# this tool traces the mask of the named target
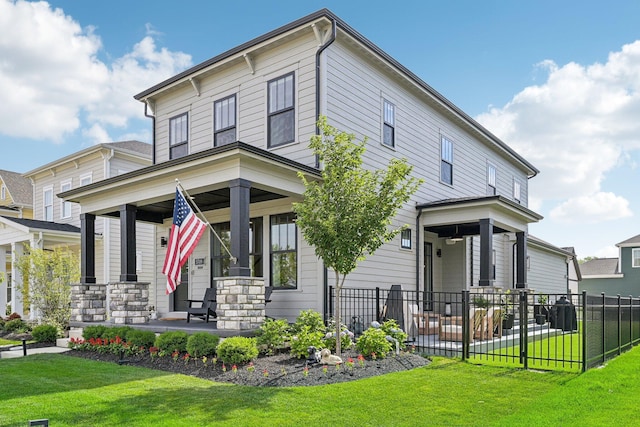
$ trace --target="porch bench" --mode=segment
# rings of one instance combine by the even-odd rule
[[[419,335],[429,335],[438,334],[440,322],[440,316],[431,312],[426,312],[422,313],[414,314],[415,321],[418,327]]]

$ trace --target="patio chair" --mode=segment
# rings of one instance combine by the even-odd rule
[[[208,323],[210,315],[211,316],[216,319],[216,288],[210,288],[206,289],[205,294],[202,300],[187,300],[189,303],[189,307],[187,310],[187,323],[189,323],[191,316],[202,318],[204,320]],[[193,304],[198,304],[198,303],[202,305],[199,307],[192,307]]]
[[[481,308],[477,308],[472,311],[471,321],[472,331],[472,335],[473,339],[486,339],[488,331],[487,322],[487,309]]]
[[[463,316],[441,316],[439,324],[439,341],[454,341],[463,342]],[[472,337],[470,333],[470,342]]]
[[[500,308],[489,308],[487,315],[487,338],[490,339],[494,337],[502,338],[502,326],[503,310]]]
[[[415,320],[418,327],[418,331],[420,335],[430,335],[439,334],[440,316],[431,312],[426,312],[422,313],[414,314]]]

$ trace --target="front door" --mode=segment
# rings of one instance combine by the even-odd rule
[[[189,276],[188,261],[181,267],[181,282],[173,293],[173,311],[186,311],[189,306]]]
[[[423,285],[424,299],[424,311],[429,311],[433,310],[433,248],[432,243],[428,242],[424,242],[424,281]]]

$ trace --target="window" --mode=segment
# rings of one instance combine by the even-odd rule
[[[263,277],[263,244],[263,221],[261,217],[250,219],[249,242],[249,248],[251,275],[253,277]],[[229,273],[230,261],[229,255],[223,247],[218,239],[211,233],[211,263],[212,267],[211,271],[212,279],[219,277],[228,277]],[[230,222],[216,224],[212,226],[226,247],[230,249]]]
[[[521,200],[521,189],[520,182],[516,179],[514,177],[513,188],[513,197],[515,201],[520,202]]]
[[[180,115],[170,119],[169,124],[170,157],[172,159],[182,157],[188,155],[188,113],[184,113]]]
[[[632,267],[635,268],[640,268],[640,248],[633,248],[632,251]]]
[[[46,221],[53,221],[53,189],[49,187],[43,190],[43,206],[44,210],[43,215],[43,219]]]
[[[82,186],[87,185],[92,183],[92,176],[91,174],[87,174],[87,175],[80,176],[80,186]]]
[[[268,147],[275,147],[295,141],[295,120],[294,97],[294,74],[291,73],[282,77],[272,80],[268,82]]]
[[[3,184],[0,189],[0,198],[1,200],[5,200],[6,198],[6,188]]]
[[[441,182],[451,185],[453,185],[453,142],[446,138],[447,137],[441,136]]]
[[[236,141],[236,97],[235,94],[220,100],[214,102],[214,146],[222,146]]]
[[[270,227],[271,251],[270,255],[271,277],[271,285],[275,288],[286,288],[293,289],[297,288],[297,234],[295,222],[295,217],[294,213],[284,214],[271,216],[270,221]]]
[[[393,148],[395,144],[395,106],[387,100],[383,100],[383,144]]]
[[[66,201],[62,200],[61,207],[61,218],[70,218],[71,216],[71,202]],[[61,192],[70,191],[72,186],[71,181],[67,181],[62,183],[61,182],[60,188]]]
[[[496,193],[496,168],[493,164],[488,164],[487,167],[487,194],[490,195],[495,195]]]
[[[400,234],[401,240],[401,248],[407,249],[411,249],[412,248],[411,229],[405,229],[401,231],[401,236]]]

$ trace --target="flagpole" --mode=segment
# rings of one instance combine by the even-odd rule
[[[208,226],[215,236],[219,241],[221,245],[228,254],[232,263],[235,264],[237,263],[237,257],[233,256],[218,234],[206,218],[205,216],[193,199],[187,191],[182,185],[180,181],[176,178],[175,180],[180,189],[195,208],[200,215],[202,219]]]

